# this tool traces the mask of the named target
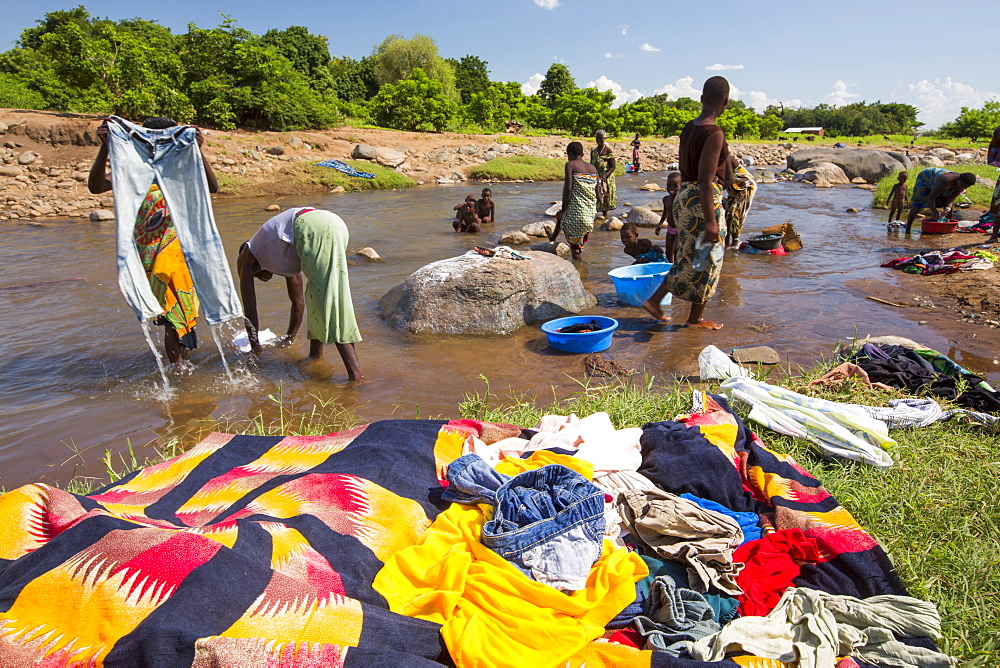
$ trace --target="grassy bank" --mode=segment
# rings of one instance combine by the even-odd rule
[[[324,190],[328,191],[340,186],[349,191],[376,190],[388,190],[415,186],[416,182],[408,177],[392,169],[364,160],[349,160],[345,162],[358,171],[375,174],[376,178],[370,179],[349,176],[335,169],[320,166],[314,161],[304,161],[291,164],[278,173],[269,176],[266,185],[260,175],[245,176],[223,173],[217,174],[220,195],[247,197],[265,194],[286,194],[312,192]],[[276,186],[276,180],[281,183]]]
[[[497,158],[473,167],[469,171],[470,178],[482,181],[513,181],[517,180],[546,181],[561,181],[564,177],[566,160],[523,155]],[[616,166],[616,175],[623,175],[625,171],[624,165],[620,159]]]
[[[1000,665],[1000,612],[1000,507],[996,502],[995,487],[1000,468],[994,439],[979,428],[944,422],[919,430],[893,431],[897,444],[891,453],[897,464],[887,471],[861,464],[821,459],[805,442],[781,436],[749,422],[771,449],[791,454],[822,483],[887,550],[913,596],[937,603],[943,619],[941,650],[965,660],[970,667]],[[641,426],[644,422],[671,419],[690,410],[690,387],[676,384],[658,389],[650,381],[645,385],[617,384],[599,388],[586,385],[569,397],[540,400],[530,397],[511,397],[500,400],[488,393],[473,395],[461,405],[461,416],[530,426],[547,413],[586,415],[606,410],[617,427]],[[808,381],[826,371],[830,364],[781,382],[787,388],[836,401],[880,405],[900,394],[847,384],[839,392],[808,387]]]
[[[944,622],[940,649],[963,660],[966,666],[1000,665],[1000,639],[995,632],[1000,625],[1000,511],[995,492],[1000,467],[995,438],[980,428],[948,422],[917,430],[893,431],[897,444],[890,452],[897,463],[886,471],[854,462],[823,460],[807,443],[776,434],[749,422],[770,449],[794,455],[886,549],[913,596],[937,603]],[[689,411],[692,387],[685,383],[659,384],[648,378],[641,381],[600,386],[583,383],[569,396],[511,396],[499,398],[488,390],[468,395],[455,416],[532,427],[542,415],[552,413],[585,415],[605,410],[619,429],[672,418]],[[158,458],[169,457],[193,445],[211,431],[258,434],[319,434],[342,430],[357,423],[356,415],[315,397],[290,406],[273,397],[278,409],[278,417],[206,422],[197,429],[168,439]],[[807,383],[833,365],[825,362],[810,370],[792,372],[780,383],[786,388],[835,401],[879,405],[901,396],[898,392],[869,389],[850,381],[837,391],[810,387]],[[108,455],[105,463],[112,480],[143,464],[132,454],[113,462]],[[78,494],[99,486],[105,481],[86,480],[70,488]]]
[[[882,207],[886,206],[889,193],[893,184],[897,182],[898,174],[892,174],[881,179],[872,193],[872,207]],[[945,168],[957,172],[971,172],[979,176],[993,180],[997,180],[1000,174],[997,168],[988,165],[966,164],[950,165]],[[986,186],[977,184],[968,189],[965,194],[972,201],[974,206],[985,208],[989,207],[993,189]],[[908,195],[911,194],[917,174],[928,168],[924,166],[915,166],[908,170],[908,179],[907,183]]]

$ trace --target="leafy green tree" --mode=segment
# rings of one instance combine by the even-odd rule
[[[47,106],[44,97],[38,92],[28,85],[25,81],[14,75],[0,72],[0,107],[31,109],[43,109]]]
[[[698,116],[700,112],[700,105],[698,110],[691,110],[678,107],[665,107],[657,120],[658,124],[657,129],[658,133],[665,136],[678,135],[686,124]]]
[[[455,72],[455,82],[463,104],[468,104],[474,93],[485,91],[490,83],[487,62],[474,55],[465,55],[460,60],[446,59]]]
[[[290,61],[250,32],[239,27],[232,19],[226,18],[218,28],[202,29],[191,24],[181,40],[181,56],[186,66],[185,79],[189,96],[196,109],[199,120],[226,129],[242,125],[282,130],[329,127],[338,120],[330,100],[313,90],[307,77],[295,70]]]
[[[777,137],[779,132],[785,127],[781,117],[775,114],[767,113],[761,118],[760,125],[760,137],[763,139],[773,139]]]
[[[610,107],[614,100],[614,93],[610,91],[601,92],[594,88],[586,88],[558,96],[553,107],[553,123],[555,127],[577,135],[591,135],[599,129],[604,129],[613,136],[620,131],[621,127],[617,112]]]
[[[555,63],[551,65],[539,87],[538,94],[545,102],[549,107],[554,107],[559,96],[569,94],[576,90],[576,84],[568,68],[565,64]]]
[[[717,119],[718,125],[723,129],[728,137],[745,139],[756,138],[760,137],[760,128],[761,118],[752,110],[744,106],[732,105]]]
[[[410,77],[413,71],[418,68],[424,72],[425,76],[441,83],[444,96],[455,102],[460,99],[456,88],[454,68],[438,55],[437,47],[433,39],[425,35],[417,34],[408,40],[399,35],[390,35],[374,49],[371,57],[376,81],[381,85],[394,84]]]
[[[270,29],[260,37],[260,41],[262,45],[271,47],[291,63],[294,69],[313,80],[319,80],[328,74],[327,67],[331,60],[328,45],[328,40],[326,36],[310,34],[306,27],[298,26],[291,26],[284,30]]]
[[[966,137],[976,141],[982,138],[991,136],[994,131],[1000,124],[1000,101],[991,101],[985,103],[981,109],[975,109],[963,106],[960,114],[953,122],[944,124],[940,129],[941,134],[947,137],[961,138]]]
[[[465,108],[465,113],[469,120],[477,124],[487,131],[496,132],[504,129],[506,120],[517,120],[525,124],[526,119],[519,116],[519,105],[523,105],[525,98],[520,89],[520,84],[513,82],[489,82],[484,88],[471,94],[470,99]]]
[[[375,77],[373,61],[370,57],[362,58],[359,62],[345,56],[332,59],[328,67],[333,83],[332,89],[335,95],[342,101],[353,103],[359,103],[371,99],[378,93],[379,85]]]
[[[407,130],[421,130],[432,129],[439,132],[443,131],[455,115],[457,108],[454,102],[445,95],[444,86],[440,81],[429,77],[421,68],[415,67],[409,77],[394,84],[390,83],[384,84],[371,103],[373,114],[377,123],[385,127]]]

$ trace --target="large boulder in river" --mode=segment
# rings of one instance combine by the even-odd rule
[[[394,328],[411,332],[488,335],[506,335],[530,323],[577,313],[596,304],[595,297],[586,291],[576,268],[569,262],[551,253],[522,251],[530,260],[515,260],[471,254],[441,260],[420,268],[380,298],[380,307],[388,323]]]
[[[623,218],[628,222],[632,223],[639,227],[657,227],[661,218],[661,214],[657,213],[649,208],[641,206],[634,206]]]
[[[835,164],[827,162],[817,162],[811,164],[809,167],[796,173],[794,180],[802,180],[817,183],[824,180],[830,184],[846,184],[851,182],[851,180],[840,167]]]
[[[788,167],[797,172],[822,162],[832,163],[841,168],[848,178],[860,177],[871,183],[876,183],[884,176],[909,168],[910,160],[902,153],[856,148],[809,148],[797,151],[788,155],[787,160]]]

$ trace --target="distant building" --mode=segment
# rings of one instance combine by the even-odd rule
[[[787,128],[781,132],[785,134],[804,134],[824,136],[824,127],[802,127],[800,128]]]

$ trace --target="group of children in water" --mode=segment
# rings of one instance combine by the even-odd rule
[[[665,243],[663,247],[657,245],[652,240],[639,238],[638,229],[634,223],[625,223],[620,231],[625,253],[634,258],[633,264],[640,264],[652,262],[674,262],[677,233],[672,214],[673,201],[680,188],[681,180],[679,172],[673,172],[667,177],[666,188],[667,195],[663,197],[663,212],[659,223],[655,229],[655,234],[659,235],[662,229],[666,227]],[[456,212],[452,226],[456,232],[477,233],[481,231],[483,225],[495,221],[495,206],[490,188],[484,188],[478,201],[471,193],[462,202],[452,207]]]

